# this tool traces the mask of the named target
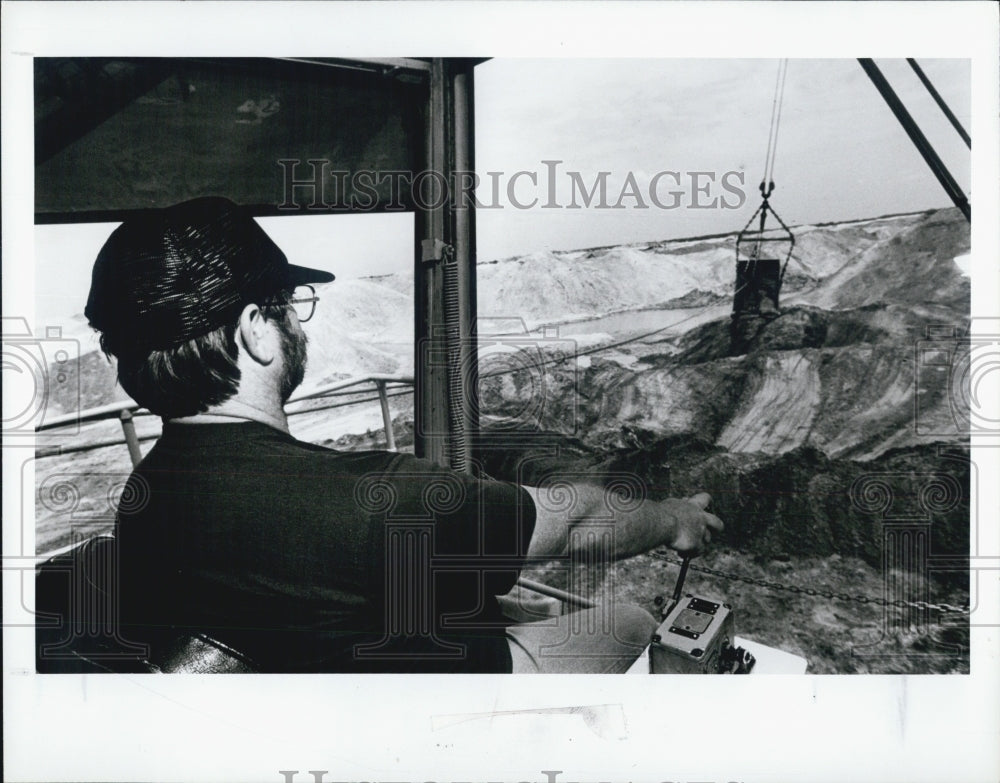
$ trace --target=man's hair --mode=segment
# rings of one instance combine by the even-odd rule
[[[106,355],[116,357],[118,380],[121,386],[135,401],[155,414],[165,418],[177,418],[202,413],[234,396],[238,390],[241,376],[237,361],[239,352],[236,336],[237,323],[224,326],[174,347],[163,350],[137,350],[129,346],[128,338],[119,339],[107,332],[100,334],[100,345]],[[260,304],[264,317],[288,318],[284,308]],[[279,291],[272,301],[286,302],[292,297],[289,291]]]

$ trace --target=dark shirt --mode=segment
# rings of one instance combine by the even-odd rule
[[[213,634],[250,656],[265,671],[438,671],[503,672],[512,667],[496,596],[509,591],[516,581],[535,525],[535,508],[527,492],[510,484],[473,479],[408,455],[385,452],[340,452],[302,442],[262,423],[165,424],[162,437],[133,473],[119,507],[118,528],[123,622],[136,635],[165,628]]]

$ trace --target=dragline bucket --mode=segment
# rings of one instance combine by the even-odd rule
[[[736,278],[731,321],[731,351],[734,355],[746,352],[750,343],[765,324],[780,315],[779,298],[783,277],[795,243],[794,236],[770,205],[768,200],[774,186],[772,181],[767,189],[761,182],[762,203],[736,238]],[[768,213],[773,216],[780,228],[768,229],[766,223]]]

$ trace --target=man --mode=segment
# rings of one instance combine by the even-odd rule
[[[615,604],[595,631],[596,611],[518,625],[503,616],[496,597],[511,591],[526,560],[591,554],[610,540],[587,520],[609,516],[602,488],[577,484],[573,518],[567,520],[539,490],[464,476],[407,455],[384,452],[337,452],[291,438],[283,406],[304,375],[306,338],[299,322],[310,318],[317,299],[309,284],[333,281],[330,273],[292,265],[248,213],[223,198],[202,198],[126,220],[110,237],[96,260],[86,314],[107,353],[117,358],[120,385],[139,403],[164,419],[162,437],[132,474],[116,520],[124,636],[141,639],[163,628],[209,633],[245,653],[264,671],[623,671],[641,651],[657,623],[643,609]],[[610,558],[626,557],[665,544],[683,553],[697,553],[723,524],[703,510],[706,498],[647,502],[615,517]]]

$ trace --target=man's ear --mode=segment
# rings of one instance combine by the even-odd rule
[[[255,304],[247,304],[241,313],[237,330],[237,338],[240,345],[253,360],[263,365],[269,365],[275,359],[275,349],[272,331],[273,327],[268,322],[259,306]]]

